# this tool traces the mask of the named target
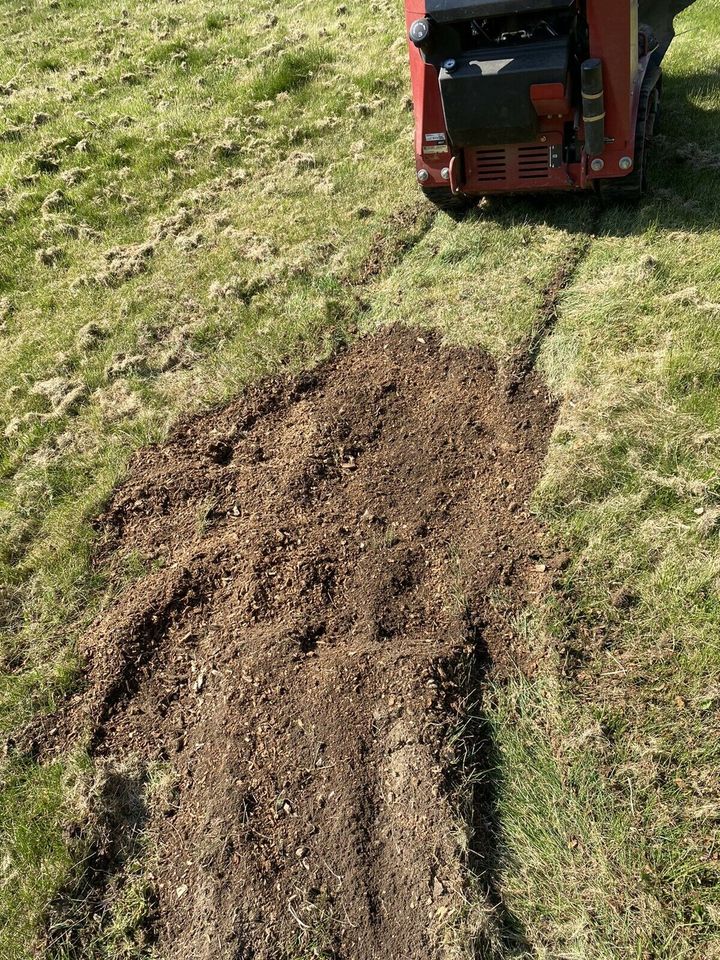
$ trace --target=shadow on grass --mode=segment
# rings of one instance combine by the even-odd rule
[[[649,189],[646,198],[639,202],[605,203],[592,192],[491,196],[483,212],[469,212],[467,219],[489,220],[506,229],[522,223],[542,228],[566,230],[571,236],[590,235],[624,237],[643,235],[652,222],[667,230],[675,229],[699,233],[717,229],[720,198],[720,71],[665,78],[661,114],[649,157]],[[705,102],[719,105],[703,108],[696,103],[700,94]]]
[[[503,764],[482,699],[493,661],[482,636],[482,626],[473,627],[471,635],[475,650],[466,680],[469,693],[465,713],[466,720],[462,736],[461,789],[465,796],[465,818],[470,834],[466,866],[475,895],[485,900],[477,905],[485,912],[489,911],[488,921],[472,933],[470,946],[473,960],[528,960],[536,955],[527,937],[523,924],[504,901],[501,876],[507,870],[509,853],[499,816],[500,801],[503,790]]]
[[[66,882],[55,894],[45,908],[36,950],[49,960],[83,960],[90,957],[113,956],[146,957],[155,941],[154,918],[155,892],[139,865],[145,852],[143,842],[149,818],[146,798],[148,782],[146,769],[117,769],[108,765],[95,769],[94,777],[81,788],[87,791],[87,819],[69,824],[64,828],[73,863]]]

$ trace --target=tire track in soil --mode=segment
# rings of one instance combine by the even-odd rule
[[[508,622],[544,589],[542,535],[526,504],[539,477],[556,410],[531,368],[509,395],[504,375],[483,351],[444,347],[436,336],[393,327],[359,341],[313,372],[256,384],[228,407],[183,420],[165,444],[139,452],[99,524],[105,541],[97,562],[110,572],[133,552],[157,568],[133,586],[92,626],[81,647],[87,659],[86,689],[69,704],[59,735],[66,744],[88,735],[97,761],[119,769],[134,756],[142,766],[160,759],[174,768],[176,780],[172,802],[150,812],[149,832],[160,854],[153,869],[158,909],[151,932],[163,957],[279,959],[315,949],[328,958],[439,960],[448,919],[462,909],[466,877],[458,839],[449,735],[462,717],[467,662],[486,650],[496,676],[519,665],[531,673],[543,652],[522,647]],[[82,925],[68,934],[68,944],[82,948]]]
[[[432,228],[439,215],[422,203],[413,205],[394,214],[389,220],[388,229],[376,233],[371,244],[371,249],[350,284],[354,289],[366,286],[387,272],[389,268],[397,266],[422,240]],[[393,227],[398,229],[398,233],[394,233]]]

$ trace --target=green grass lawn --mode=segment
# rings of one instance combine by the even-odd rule
[[[536,505],[552,536],[572,557],[558,593],[522,625],[554,650],[545,675],[486,690],[484,708],[496,755],[500,891],[518,937],[506,955],[546,958],[669,960],[720,957],[718,875],[720,655],[720,5],[702,0],[683,16],[668,65],[662,130],[652,156],[653,195],[637,208],[597,210],[592,200],[502,201],[457,224],[424,208],[414,182],[405,41],[399,3],[278,2],[5,0],[0,11],[0,527],[0,725],[8,743],[0,784],[0,956],[27,958],[53,892],[81,871],[82,846],[65,826],[83,821],[89,774],[81,757],[43,768],[12,751],[13,733],[37,712],[50,710],[75,682],[74,639],[121,584],[104,584],[89,570],[92,519],[139,445],[162,437],[179,412],[227,398],[265,372],[313,363],[360,332],[395,321],[436,325],[452,341],[481,343],[503,360],[538,329],[545,288],[573,249],[584,252],[539,361],[562,409]],[[140,912],[133,884],[82,956],[141,957],[131,922]]]

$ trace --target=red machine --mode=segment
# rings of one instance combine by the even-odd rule
[[[594,189],[610,199],[635,199],[646,190],[645,146],[652,134],[662,87],[661,63],[674,35],[673,18],[694,0],[406,0],[416,124],[417,178],[428,198],[444,209],[460,209],[485,194]]]

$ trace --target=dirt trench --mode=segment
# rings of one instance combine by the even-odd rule
[[[511,619],[545,585],[546,569],[538,526],[528,510],[528,499],[537,481],[556,412],[532,371],[508,389],[494,362],[480,350],[445,347],[434,335],[394,328],[363,339],[313,372],[261,382],[224,409],[186,419],[164,445],[140,451],[101,521],[100,567],[111,573],[139,555],[150,569],[96,621],[81,647],[87,661],[87,686],[70,707],[68,736],[87,733],[93,754],[105,762],[165,760],[174,773],[172,794],[151,813],[148,828],[159,853],[152,869],[157,898],[154,932],[160,955],[173,960],[272,960],[323,957],[339,960],[427,960],[446,957],[447,928],[462,910],[464,853],[453,799],[454,741],[468,661],[482,652],[500,673],[517,665],[531,671],[536,653],[520,645]]]

